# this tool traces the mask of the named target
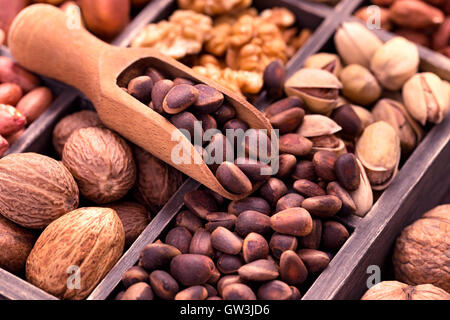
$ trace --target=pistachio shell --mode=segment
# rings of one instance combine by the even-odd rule
[[[358,141],[356,145],[356,154],[365,168],[366,168],[368,176],[374,190],[382,190],[386,188],[395,176],[397,172],[401,154],[399,137],[393,127],[384,121],[378,121],[367,127]]]
[[[391,125],[395,130],[400,139],[402,150],[407,153],[413,150],[423,136],[423,131],[414,119],[409,115],[404,106],[400,102],[390,99],[381,99],[372,110],[372,113],[375,121],[385,121]]]
[[[448,89],[443,81],[436,75],[428,72],[427,72],[417,74],[410,78],[405,84],[403,88],[403,99],[407,110],[413,117],[423,125],[427,122],[440,123],[448,112],[449,110],[450,101]]]
[[[333,134],[338,132],[343,129],[338,124],[328,117],[321,115],[313,114],[311,115],[305,115],[303,121],[301,125],[297,131],[297,133],[307,138]]]
[[[355,213],[357,216],[364,217],[371,208],[373,204],[373,194],[371,186],[365,171],[365,169],[361,162],[357,158],[357,162],[360,169],[360,183],[358,189],[354,191],[349,192],[354,202],[356,207],[356,211]]]
[[[292,75],[287,81],[285,85],[286,88],[320,88],[337,89],[341,89],[342,85],[338,78],[332,74],[324,70],[317,69],[311,68],[302,68]]]
[[[378,48],[382,46],[382,42],[378,37],[359,22],[344,22],[336,33],[334,40],[337,50],[346,65],[351,64],[359,64],[369,69],[371,59]]]
[[[339,96],[337,100],[337,103],[336,108],[337,108],[343,105],[350,104],[352,103],[346,98],[342,96]]]
[[[394,37],[388,41],[376,51],[371,61],[370,68],[383,87],[392,91],[399,90],[407,80],[417,72],[419,64],[419,53],[416,45],[402,37]]]
[[[289,78],[285,84],[285,91],[288,96],[297,96],[304,100],[306,105],[310,111],[317,113],[328,114],[336,106],[337,100],[338,90],[342,88],[342,85],[338,79],[332,74],[324,70],[308,68],[298,70],[291,78]],[[317,90],[317,95],[313,95],[309,92],[315,89]]]
[[[382,89],[376,79],[368,69],[362,66],[356,64],[352,64],[345,67],[341,72],[339,77],[343,85],[342,94],[354,102],[361,105],[369,105],[378,100],[382,92]]]
[[[365,128],[375,122],[374,118],[371,112],[368,110],[362,107],[355,105],[351,105],[351,106],[361,120],[363,125],[363,128]]]
[[[336,155],[340,155],[346,153],[346,146],[343,140],[342,139],[338,139],[339,141],[338,145],[335,147],[322,147],[314,146],[313,144],[312,151],[313,154],[319,151],[329,151],[335,153]]]
[[[337,76],[341,73],[342,65],[339,56],[335,54],[327,53],[319,53],[309,57],[305,62],[305,67],[307,68],[322,69],[332,73]]]

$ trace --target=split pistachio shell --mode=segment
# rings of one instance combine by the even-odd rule
[[[375,122],[374,118],[371,112],[368,110],[360,106],[355,105],[351,105],[351,106],[357,115],[360,119],[364,128],[365,128]]]
[[[389,90],[395,91],[401,89],[405,82],[417,72],[419,64],[419,53],[416,45],[402,37],[394,37],[388,41],[376,51],[371,61],[370,68],[382,86]]]
[[[365,168],[370,182],[374,190],[385,190],[388,186],[395,176],[397,172],[401,153],[399,137],[393,127],[384,121],[378,121],[367,127],[358,141],[356,145],[356,154]]]
[[[293,76],[289,78],[285,84],[285,91],[288,96],[297,96],[304,100],[306,105],[311,112],[325,114],[329,114],[336,105],[339,91],[342,87],[342,85],[338,79],[332,74],[324,70],[309,68],[303,68],[296,72]]]
[[[328,139],[332,138],[333,142],[333,144],[328,146],[326,145],[316,145],[313,140],[312,154],[314,154],[320,151],[327,151],[335,153],[338,156],[347,152],[345,142],[341,139],[334,136],[328,136],[323,138]]]
[[[305,115],[303,121],[301,125],[297,131],[297,133],[307,138],[333,134],[338,132],[343,129],[334,121],[328,117],[321,115],[313,114],[311,115]]]
[[[374,54],[383,43],[374,33],[358,22],[346,22],[340,27],[336,33],[334,40],[337,50],[346,65],[353,64],[358,64],[368,68],[370,67],[370,62]]]
[[[384,121],[388,123],[393,127],[400,139],[402,150],[403,152],[407,153],[411,152],[422,138],[424,132],[414,119],[409,115],[404,106],[400,102],[390,99],[381,99],[372,110],[372,113],[375,121]]]
[[[413,117],[423,125],[428,121],[434,123],[440,123],[448,112],[449,110],[449,94],[448,89],[443,81],[436,75],[428,72],[427,72],[416,74],[406,82],[403,88],[403,99],[407,110]]]
[[[327,53],[319,53],[309,57],[305,62],[305,67],[307,68],[322,69],[329,72],[333,73],[337,77],[342,69],[342,65],[339,56],[335,54]]]
[[[376,79],[368,69],[362,66],[356,64],[352,64],[345,67],[341,72],[339,76],[343,86],[342,93],[348,98],[354,102],[361,105],[369,105],[378,100],[382,92],[382,90]]]
[[[365,169],[360,160],[357,159],[357,162],[360,169],[360,183],[358,188],[354,191],[349,192],[351,197],[355,203],[356,209],[355,213],[357,216],[364,217],[371,208],[373,204],[373,194],[371,185],[366,173]]]

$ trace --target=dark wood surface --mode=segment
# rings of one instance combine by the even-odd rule
[[[382,264],[386,257],[393,241],[401,228],[428,208],[441,201],[450,186],[449,168],[450,158],[450,148],[448,144],[450,133],[450,121],[449,116],[444,123],[434,128],[427,136],[402,169],[395,181],[379,200],[365,218],[355,217],[347,217],[340,220],[354,232],[332,261],[329,267],[323,272],[304,296],[304,299],[340,299],[349,298],[358,299],[364,290],[367,277],[366,270],[369,264]],[[255,0],[254,4],[258,9],[283,5],[295,10],[297,17],[301,17],[301,26],[316,29],[313,36],[288,64],[288,76],[301,67],[307,57],[326,46],[335,30],[364,1],[344,0],[333,9],[324,5],[298,0]],[[198,188],[199,184],[189,178],[159,213],[87,299],[93,300],[106,299],[118,284],[124,271],[136,263],[142,248],[147,244],[155,240],[170,222],[182,206],[184,193]],[[14,146],[13,152],[23,152],[32,151],[46,153],[49,148],[52,130],[57,121],[65,115],[80,109],[78,96],[84,102],[83,95],[73,89],[66,88],[60,101],[32,125],[21,144]],[[166,18],[175,8],[175,0],[155,0],[149,3],[113,43],[122,47],[127,46],[137,33],[148,23]],[[25,281],[0,269],[0,295],[8,299],[57,299]],[[419,48],[424,68],[434,68],[443,74],[450,72],[448,59],[442,60],[442,56],[424,48]],[[262,92],[258,100],[261,111],[269,103]],[[380,30],[379,34],[382,39],[388,39],[391,35]],[[64,102],[76,100],[75,104]],[[442,177],[437,182],[435,177]]]

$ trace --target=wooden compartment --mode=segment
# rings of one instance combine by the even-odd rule
[[[198,188],[201,184],[188,178],[180,188],[153,219],[132,246],[126,251],[118,262],[87,299],[92,300],[99,300],[106,299],[111,293],[119,282],[123,273],[137,261],[140,251],[145,245],[154,241],[171,221],[183,205],[184,194]],[[305,46],[291,59],[290,64],[294,63],[310,45],[320,43],[325,30],[329,29],[332,24],[334,11],[328,7],[323,5],[312,4],[307,1],[289,0],[264,0],[254,2],[255,7],[260,10],[277,6],[283,6],[289,8],[296,16],[300,27],[307,27],[315,31],[313,35]],[[31,131],[26,143],[15,149],[14,152],[36,152],[51,155],[55,154],[51,142],[52,131],[57,122],[64,116],[82,109],[94,109],[84,95],[73,88],[69,88],[66,94],[71,96],[74,102],[61,105],[36,121],[36,130]],[[176,0],[156,0],[149,3],[111,44],[124,47],[128,46],[133,38],[146,24],[167,18],[176,7]],[[0,297],[15,300],[53,300],[58,299],[22,279],[0,268]]]
[[[366,290],[367,266],[377,265],[383,268],[395,238],[403,227],[440,202],[450,189],[450,115],[442,123],[433,127],[403,166],[393,183],[381,196],[370,211],[364,218],[352,217],[342,220],[352,231],[351,236],[332,260],[328,267],[304,294],[303,299],[359,299]],[[350,15],[363,1],[344,0],[333,9],[329,7],[299,0],[263,0],[254,2],[258,9],[275,6],[285,6],[294,11],[301,20],[301,26],[315,28],[315,34],[287,65],[288,76],[300,68],[310,55],[320,51],[334,51],[333,36],[338,25],[344,21],[353,19]],[[137,262],[141,248],[157,239],[183,205],[183,194],[199,187],[198,183],[189,178],[155,217],[140,236],[91,294],[87,299],[100,300],[108,298],[115,289],[123,273]],[[19,148],[15,152],[37,151],[44,153],[51,152],[48,148],[52,130],[57,121],[65,115],[77,111],[81,108],[92,108],[79,92],[80,98],[75,104],[62,106],[50,112],[50,116],[43,116],[35,122],[36,130],[30,131],[26,144]],[[166,18],[175,8],[175,0],[160,0],[152,2],[144,9],[115,41],[116,45],[127,46],[135,35],[148,23]],[[57,299],[32,285],[24,280],[0,269],[0,298],[15,299]],[[425,48],[419,48],[422,70],[433,70],[446,79],[446,75],[450,75],[450,60]],[[257,107],[262,111],[269,103],[264,92],[257,98]],[[387,40],[394,35],[377,29],[376,34],[383,40]]]

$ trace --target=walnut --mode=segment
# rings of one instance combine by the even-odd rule
[[[230,46],[227,51],[225,59],[228,67],[233,69],[257,72],[262,73],[267,65],[272,61],[276,59],[280,59],[285,62],[287,61],[286,50],[286,44],[283,39],[283,34],[276,24],[266,21],[259,16],[255,17],[250,15],[241,15],[232,27],[231,33],[229,39]]]
[[[396,281],[383,281],[370,288],[363,296],[360,300],[450,300],[450,294],[439,288],[430,284],[426,284],[414,286],[410,286],[406,284]]]
[[[132,42],[131,47],[151,47],[167,55],[176,59],[180,59],[188,55],[196,54],[200,52],[207,35],[212,30],[212,19],[206,15],[200,14],[190,10],[176,10],[170,17],[168,21],[162,21],[156,24],[149,24],[142,30]]]
[[[224,14],[244,9],[250,6],[253,0],[178,0],[178,6],[182,9],[187,9],[213,16],[215,15]]]
[[[441,288],[450,293],[450,204],[439,206],[425,213],[421,218],[403,230],[401,234],[397,239],[393,256],[393,262],[396,279],[412,285],[429,283]]]
[[[281,7],[275,7],[275,8],[263,10],[260,15],[261,19],[274,24],[280,28],[287,28],[291,26],[295,23],[296,19],[295,15],[289,10],[285,8]]]
[[[237,70],[233,70],[225,66],[214,57],[210,55],[202,55],[198,61],[200,65],[193,67],[193,70],[218,82],[224,86],[240,94],[247,93],[256,94],[261,90],[263,83],[262,75],[260,73]]]

